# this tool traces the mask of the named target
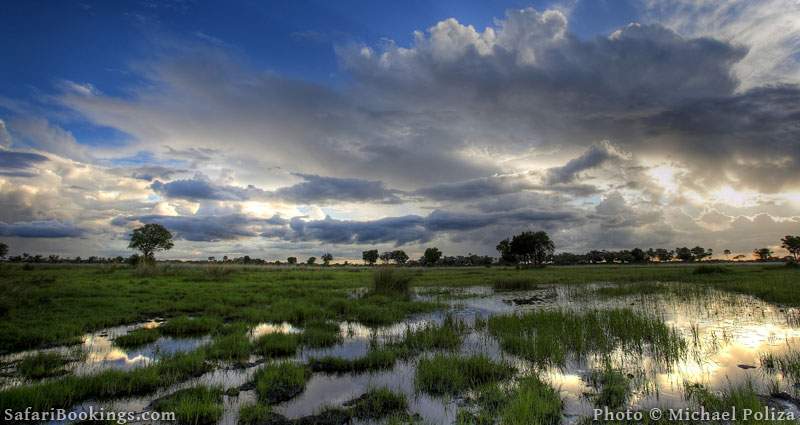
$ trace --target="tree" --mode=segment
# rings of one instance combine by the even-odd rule
[[[632,258],[632,262],[637,263],[645,263],[648,261],[648,257],[647,253],[643,250],[639,248],[635,248],[629,252]]]
[[[388,264],[392,259],[392,252],[386,251],[382,253],[381,253],[379,257],[381,261],[385,264]]]
[[[515,264],[517,261],[517,259],[512,252],[511,247],[511,243],[510,239],[506,238],[498,243],[499,244],[495,247],[500,254],[500,260],[502,263]]]
[[[692,255],[692,260],[690,261],[701,261],[706,257],[710,257],[713,253],[712,249],[706,250],[703,247],[697,246],[690,250]]]
[[[516,257],[518,261],[524,264],[531,263],[535,265],[542,265],[553,253],[555,248],[554,244],[545,231],[541,231],[533,232],[527,231],[514,236],[511,240],[510,245],[511,253]]]
[[[772,255],[772,251],[768,248],[760,248],[753,251],[753,255],[760,261],[765,261],[769,259]]]
[[[312,257],[314,256],[310,257],[306,260],[307,265],[314,265],[316,261],[316,257]]]
[[[676,248],[675,251],[675,257],[680,260],[686,262],[692,261],[694,257],[693,258],[692,251],[687,247],[683,247],[681,248]]]
[[[364,251],[362,253],[362,258],[366,264],[370,265],[374,265],[377,260],[378,260],[379,256],[378,250],[376,249],[372,249],[374,250],[370,250]]]
[[[0,242],[0,258],[4,258],[8,253],[8,245],[4,243]]]
[[[173,236],[165,227],[159,224],[150,223],[133,230],[128,248],[139,250],[143,255],[145,261],[150,262],[155,261],[154,256],[155,252],[169,250],[175,245],[172,240]]]
[[[781,239],[782,244],[781,246],[789,252],[793,257],[796,263],[800,254],[800,236],[794,236],[788,235]],[[0,247],[0,253],[3,251]]]
[[[287,258],[287,263],[291,265],[295,265],[297,262],[297,257],[292,256]]]
[[[667,262],[671,261],[674,257],[674,251],[668,250],[664,248],[659,248],[654,250],[655,256],[658,260],[660,262]]]
[[[726,260],[727,260],[731,253],[732,252],[728,249],[725,249],[723,252],[724,256],[725,254]]]
[[[423,255],[423,260],[424,264],[430,266],[435,264],[439,261],[442,256],[442,252],[436,247],[426,249]]]
[[[393,260],[398,264],[404,264],[408,261],[409,257],[403,250],[394,250],[391,255]]]
[[[321,256],[324,266],[328,266],[333,259],[333,258],[332,254],[328,253],[326,253]]]

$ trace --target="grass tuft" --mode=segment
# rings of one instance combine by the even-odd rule
[[[223,414],[222,391],[221,387],[205,387],[201,386],[180,390],[164,398],[157,400],[153,405],[153,411],[174,412],[177,424],[194,425],[207,425],[216,424]]]
[[[405,271],[399,271],[389,267],[381,267],[373,272],[372,278],[371,293],[392,296],[410,296],[410,284],[413,276]]]
[[[131,331],[124,335],[116,337],[113,342],[115,346],[128,349],[140,347],[157,341],[161,334],[160,330],[157,328],[139,328]]]
[[[314,372],[319,372],[333,374],[356,373],[361,373],[388,369],[393,367],[397,361],[397,356],[393,350],[387,349],[379,349],[375,350],[370,350],[365,356],[354,359],[346,359],[338,357],[329,356],[309,359],[309,368]]]
[[[530,277],[518,276],[496,279],[492,285],[495,291],[509,291],[530,290],[538,288],[537,281]]]
[[[726,267],[717,265],[701,265],[694,268],[693,274],[719,274],[730,273],[730,269]]]
[[[467,357],[461,357],[454,355],[437,354],[430,358],[420,360],[417,367],[415,384],[418,390],[434,395],[453,395],[471,389],[475,389],[482,385],[507,379],[513,376],[515,369],[510,365],[493,361],[485,355],[478,355]]]
[[[306,382],[311,376],[311,372],[306,366],[291,362],[280,362],[282,363],[271,364],[257,371],[253,378],[255,383],[257,395],[260,400],[269,404],[276,404],[289,400],[302,392],[305,388]]]
[[[161,333],[168,336],[179,337],[205,335],[213,332],[219,329],[222,324],[221,320],[215,317],[193,317],[181,316],[169,320],[159,328]]]
[[[17,371],[19,375],[27,379],[34,380],[61,375],[65,373],[64,366],[71,361],[67,356],[53,352],[42,352],[27,356],[21,359],[17,365]]]
[[[296,334],[286,333],[271,333],[259,337],[254,343],[254,351],[258,354],[269,358],[273,358],[293,356],[296,352],[300,345],[300,336]]]

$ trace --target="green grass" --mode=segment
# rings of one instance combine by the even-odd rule
[[[514,276],[497,279],[492,284],[494,291],[504,291],[527,290],[536,289],[538,285],[538,280],[533,278],[532,276]]]
[[[759,411],[763,412],[765,407],[751,383],[749,382],[739,385],[730,385],[722,391],[714,392],[699,384],[687,384],[685,390],[687,398],[704,407],[710,412],[731,412],[734,407],[738,415],[736,423],[751,424],[765,424],[773,422],[768,420],[756,420],[752,418],[746,419],[741,414],[747,409],[754,412]]]
[[[153,405],[154,411],[167,412],[175,412],[176,423],[186,425],[207,425],[216,424],[223,414],[222,393],[222,389],[218,387],[205,387],[201,386],[180,390],[164,398],[157,400]]]
[[[17,373],[21,376],[27,379],[34,380],[61,375],[65,373],[64,366],[72,360],[69,357],[55,352],[41,352],[31,355],[29,355],[21,359],[17,365]]]
[[[553,365],[563,366],[570,354],[581,356],[592,353],[607,354],[620,347],[627,353],[644,353],[646,349],[658,359],[668,362],[677,360],[685,353],[686,343],[675,330],[667,326],[659,319],[644,316],[628,309],[616,309],[612,310],[586,311],[577,312],[559,310],[535,311],[518,315],[494,316],[488,320],[488,331],[499,340],[502,348],[507,352],[524,358],[542,366]]]
[[[541,380],[537,376],[533,375],[519,379],[517,388],[513,392],[508,402],[500,411],[500,422],[505,425],[555,425],[561,423],[562,402],[556,389]]]
[[[769,372],[779,372],[794,383],[800,383],[800,352],[796,349],[790,349],[785,352],[780,354],[765,353],[760,356],[760,363],[765,370]]]
[[[591,385],[595,390],[593,400],[596,407],[607,407],[611,410],[617,410],[625,406],[631,393],[631,383],[628,377],[621,370],[612,368],[607,365],[603,369],[593,370],[590,376],[590,381]]]
[[[324,348],[333,346],[342,342],[342,338],[339,326],[338,324],[330,322],[310,322],[305,325],[303,332],[300,337],[300,342],[303,346],[313,348]]]
[[[196,336],[208,334],[218,330],[222,325],[220,318],[201,316],[203,317],[193,317],[181,316],[169,320],[159,328],[161,334],[169,336],[178,337]]]
[[[404,270],[397,270],[392,267],[381,267],[373,272],[371,286],[371,292],[375,294],[407,296],[410,294],[411,283],[413,276],[408,272]]]
[[[265,357],[273,358],[293,356],[300,346],[300,337],[298,334],[286,333],[271,333],[259,337],[253,344],[255,353]]]
[[[431,323],[425,324],[417,328],[406,328],[403,336],[399,339],[388,343],[388,347],[405,357],[409,357],[420,353],[424,351],[435,350],[457,350],[461,345],[463,337],[467,330],[467,325],[448,314],[440,325]]]
[[[305,388],[306,382],[311,376],[310,370],[304,365],[298,364],[291,362],[282,362],[271,364],[257,371],[253,378],[259,400],[270,404],[274,404],[289,400],[302,392]]]
[[[392,415],[398,415],[406,412],[408,404],[405,396],[394,392],[387,388],[378,388],[376,389],[371,389],[360,397],[347,403],[352,417],[359,419],[377,419],[386,417]]]
[[[148,277],[137,277],[133,268],[124,268],[101,274],[103,267],[62,265],[33,267],[28,271],[17,265],[3,265],[0,278],[0,353],[54,345],[79,343],[82,334],[107,327],[139,322],[157,317],[175,318],[185,316],[243,322],[253,325],[263,322],[288,322],[301,326],[307,321],[338,320],[358,321],[368,325],[384,325],[398,322],[409,315],[438,308],[437,304],[410,301],[389,290],[386,296],[374,295],[352,299],[351,290],[372,286],[372,270],[367,268],[334,268],[324,269],[232,266],[236,271],[222,280],[210,280],[204,266],[170,266],[168,270]],[[727,265],[731,273],[693,274],[694,267],[662,264],[644,266],[614,265],[551,267],[532,270],[517,270],[505,267],[445,268],[435,267],[396,271],[414,274],[413,285],[431,287],[490,285],[502,279],[522,279],[532,284],[580,284],[594,282],[626,283],[649,282],[679,282],[753,295],[766,301],[800,307],[800,287],[796,285],[800,270],[777,266]]]
[[[273,409],[268,405],[258,403],[256,404],[250,404],[242,406],[239,411],[239,417],[238,424],[243,425],[258,425],[275,423],[277,425],[281,423],[279,419],[283,419],[271,410]]]
[[[330,356],[309,359],[308,364],[310,369],[314,372],[319,372],[333,374],[356,373],[361,373],[389,369],[395,365],[397,358],[395,351],[390,349],[372,349],[365,356],[354,359],[346,359],[338,357]]]
[[[44,411],[53,408],[66,408],[91,398],[103,400],[148,394],[206,372],[211,368],[202,349],[191,353],[180,353],[161,359],[158,363],[129,371],[110,370],[87,376],[68,376],[35,384],[11,388],[0,391],[0,409],[23,410],[28,407],[35,411]]]
[[[218,336],[206,349],[208,358],[212,360],[218,360],[232,362],[242,364],[247,362],[253,349],[253,345],[245,332],[232,332],[228,334]]]
[[[720,274],[729,273],[730,269],[726,267],[717,265],[701,265],[696,267],[693,271],[694,274]]]
[[[114,345],[128,349],[140,347],[154,342],[160,338],[161,334],[160,330],[157,328],[139,328],[131,331],[124,335],[116,337],[113,341]]]
[[[483,355],[477,355],[466,357],[454,355],[437,354],[430,358],[421,359],[418,364],[416,372],[415,385],[418,390],[434,395],[454,395],[470,389],[474,389],[486,384],[508,379],[513,376],[515,369],[509,365],[496,362]]]

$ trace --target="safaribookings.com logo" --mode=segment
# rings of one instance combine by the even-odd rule
[[[72,422],[77,421],[87,421],[114,422],[121,425],[131,422],[170,421],[175,421],[175,412],[163,412],[149,411],[141,412],[119,411],[107,411],[103,408],[96,409],[90,405],[86,410],[78,411],[68,411],[65,409],[52,409],[45,411],[35,411],[31,408],[28,408],[23,411],[15,411],[11,409],[6,409],[3,413],[4,420],[8,421],[23,422],[68,421]]]
[[[773,407],[765,407],[761,409],[738,408],[733,405],[729,410],[717,411],[708,411],[702,406],[697,409],[682,408],[678,409],[668,409],[654,408],[647,410],[611,410],[607,408],[593,410],[595,421],[662,421],[711,422],[726,421],[757,421],[794,422],[797,418],[794,412],[781,410]]]

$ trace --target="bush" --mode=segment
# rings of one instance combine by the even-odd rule
[[[716,274],[729,273],[730,269],[722,266],[714,265],[700,265],[694,269],[693,274]]]
[[[388,295],[399,295],[408,296],[410,293],[410,283],[413,277],[406,272],[397,271],[392,268],[385,267],[377,270],[373,273],[372,280],[372,285],[371,289],[372,293]]]

